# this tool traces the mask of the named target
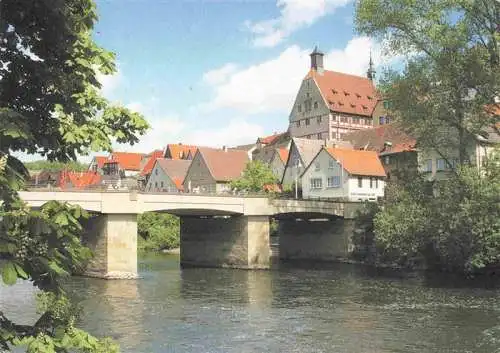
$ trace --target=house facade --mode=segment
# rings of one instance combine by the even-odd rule
[[[323,54],[316,49],[311,54],[311,69],[303,80],[298,92],[289,117],[289,132],[292,137],[325,140],[337,140],[342,139],[343,135],[356,130],[364,129],[374,126],[372,114],[378,101],[378,94],[372,80],[374,72],[372,66],[368,71],[368,77],[363,77],[325,70],[323,66]]]
[[[376,152],[323,147],[305,170],[301,177],[302,181],[302,193],[304,199],[318,199],[316,198],[341,199],[351,201],[376,201],[379,197],[383,197],[385,184],[385,172]]]
[[[149,176],[145,189],[146,192],[158,192],[175,193],[184,191],[183,186],[183,182],[191,162],[190,160],[177,160],[161,158],[157,158]]]
[[[281,147],[283,148],[277,148],[275,149],[273,154],[269,163],[269,166],[275,176],[277,180],[281,181],[283,177],[283,175],[285,168],[286,163],[288,159],[288,155],[289,151],[286,147]]]
[[[184,192],[199,193],[226,193],[231,191],[230,183],[241,176],[247,164],[250,160],[246,151],[240,150],[233,150],[225,148],[219,149],[200,147],[197,150],[190,165],[183,183]]]

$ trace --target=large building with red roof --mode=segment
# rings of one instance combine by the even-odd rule
[[[328,140],[341,140],[344,134],[357,130],[369,128],[374,126],[373,113],[380,99],[373,81],[374,72],[370,60],[370,68],[366,77],[357,76],[323,69],[323,54],[315,48],[311,55],[311,68],[303,80],[292,108],[289,119],[289,131],[292,137]]]

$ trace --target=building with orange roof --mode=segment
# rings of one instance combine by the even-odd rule
[[[192,160],[157,158],[152,169],[145,188],[145,192],[166,192],[170,193],[183,191],[183,186],[182,184]]]
[[[312,160],[301,176],[302,182],[302,192],[303,198],[308,199],[322,198],[329,199],[342,199],[350,201],[375,201],[384,195],[384,191],[386,175],[384,168],[376,152],[360,150],[329,147],[323,147]]]
[[[269,164],[270,167],[277,179],[277,180],[281,182],[285,168],[288,158],[289,150],[285,147],[280,147],[282,148],[277,148],[275,149],[270,161]]]
[[[106,156],[94,156],[92,160],[89,164],[89,166],[88,170],[91,171],[101,174],[102,174],[102,169],[104,165],[104,164],[108,159],[108,157]]]
[[[62,189],[70,189],[74,188],[79,189],[86,189],[94,187],[100,185],[102,181],[101,175],[96,172],[90,171],[83,172],[65,171],[61,171],[59,177],[58,186]]]
[[[172,159],[176,160],[181,159],[192,159],[192,157],[196,152],[198,146],[190,145],[185,145],[181,143],[177,143],[179,144],[168,144],[166,147],[165,152],[163,157],[167,159]]]
[[[200,147],[195,154],[184,180],[183,184],[185,192],[216,193],[230,192],[230,182],[240,177],[247,164],[250,160],[247,151],[224,148],[220,149]]]
[[[289,131],[292,137],[296,137],[313,139],[334,140],[341,139],[344,134],[353,131],[373,127],[373,112],[379,100],[379,96],[373,81],[374,74],[373,65],[370,58],[370,67],[366,77],[347,74],[323,69],[323,58],[324,54],[315,48],[311,55],[311,65],[310,70],[303,80],[292,108],[289,119]]]

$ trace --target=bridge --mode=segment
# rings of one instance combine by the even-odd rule
[[[349,241],[352,230],[352,220],[361,204],[344,202],[279,199],[261,196],[233,196],[186,194],[155,194],[132,191],[119,192],[67,191],[46,191],[34,190],[20,192],[21,198],[31,207],[36,208],[51,200],[77,205],[95,215],[85,225],[84,241],[94,252],[94,258],[87,268],[87,275],[105,278],[135,278],[137,274],[137,214],[151,211],[166,212],[180,217],[181,266],[204,266],[261,269],[270,268],[270,217],[279,219],[280,255],[281,259],[310,259],[329,260],[345,256],[349,251]]]

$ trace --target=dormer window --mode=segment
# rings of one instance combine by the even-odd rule
[[[333,94],[337,94],[338,92],[334,89],[332,89],[332,92]]]
[[[345,91],[344,90],[344,95],[347,96],[351,95],[350,94],[349,92]]]
[[[361,98],[361,95],[358,93],[356,93],[356,97],[359,98]]]
[[[349,105],[353,108],[357,106],[356,105],[352,103]]]
[[[373,100],[373,97],[369,95],[367,97],[369,100]]]
[[[344,103],[340,101],[338,102],[339,106],[343,106],[344,104]]]
[[[362,108],[365,110],[369,108],[365,105],[362,105]]]

